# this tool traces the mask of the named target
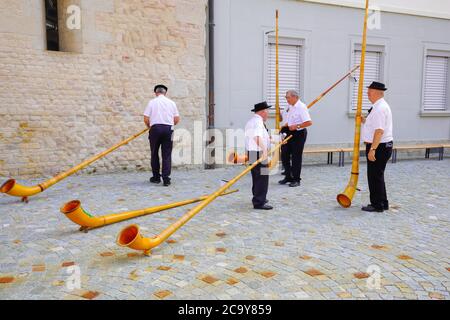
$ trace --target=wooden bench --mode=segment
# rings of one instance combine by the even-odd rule
[[[328,157],[327,162],[327,164],[333,164],[333,153],[336,152],[340,152],[340,149],[338,148],[305,148],[304,153],[305,154],[310,154],[327,153]]]
[[[400,149],[400,151],[405,150],[418,150],[425,149],[425,158],[429,160],[431,152],[436,153],[437,151],[438,155],[439,153],[438,160],[443,160],[444,149],[444,145],[440,144],[420,144],[418,145],[404,145],[394,146],[392,157],[392,163],[396,163],[397,161],[397,153]]]
[[[425,149],[425,158],[429,159],[431,153],[439,153],[438,160],[443,160],[444,156],[444,149],[450,148],[450,144],[429,144],[407,145],[398,145],[394,145],[392,156],[392,163],[397,163],[397,152],[404,150],[418,150]],[[339,161],[338,163],[339,167],[343,167],[345,164],[345,153],[352,153],[354,148],[329,148],[305,148],[304,154],[310,154],[327,153],[328,155],[327,164],[333,164],[333,153],[338,152],[339,154]],[[365,145],[361,145],[360,150],[360,157],[365,157]]]
[[[450,145],[434,144],[429,144],[407,145],[400,145],[396,146],[394,142],[394,146],[392,154],[392,163],[397,163],[397,152],[404,150],[418,150],[425,149],[425,159],[429,159],[431,153],[439,153],[438,160],[443,160],[444,154],[444,148],[450,148]],[[344,166],[344,156],[345,152],[352,152],[354,148],[342,148],[339,157],[339,166]],[[365,156],[365,147],[366,146],[362,145],[360,150],[360,156]]]

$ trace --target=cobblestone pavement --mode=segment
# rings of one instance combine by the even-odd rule
[[[363,213],[360,208],[368,199],[365,164],[361,165],[360,191],[355,197],[351,209],[341,209],[334,198],[346,185],[350,175],[350,166],[304,166],[302,186],[294,189],[276,184],[281,176],[271,177],[269,193],[270,202],[276,210],[260,212],[253,209],[250,202],[250,176],[246,176],[235,185],[241,192],[217,199],[172,236],[169,241],[156,248],[149,257],[117,245],[115,239],[121,229],[132,223],[140,224],[143,235],[150,236],[158,233],[193,206],[183,207],[93,230],[86,234],[59,212],[59,208],[69,200],[80,199],[85,209],[95,215],[138,209],[206,194],[220,186],[220,179],[230,179],[241,171],[242,167],[221,168],[214,171],[174,169],[172,186],[168,188],[148,184],[148,172],[71,177],[31,199],[29,204],[20,203],[18,199],[0,195],[0,299],[7,299],[449,299],[450,279],[450,159],[439,160],[404,161],[388,165],[386,176],[392,210],[382,213]],[[76,282],[77,266],[81,274],[81,289],[71,288]],[[39,181],[25,181],[30,185]]]

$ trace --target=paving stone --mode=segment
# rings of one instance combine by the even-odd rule
[[[206,283],[210,284],[214,284],[216,282],[220,280],[211,276],[208,275],[203,277],[202,276],[201,280]]]
[[[276,274],[276,273],[269,271],[263,271],[265,272],[260,272],[261,275],[266,278],[271,278],[275,276]]]
[[[450,280],[448,224],[450,220],[450,191],[448,187],[450,159],[440,161],[404,161],[387,165],[386,176],[391,209],[379,215],[363,213],[359,208],[369,200],[365,173],[360,175],[360,190],[354,196],[352,207],[344,210],[335,204],[335,196],[348,179],[349,167],[325,166],[304,166],[301,191],[278,186],[279,175],[270,177],[269,197],[274,209],[270,215],[254,210],[251,204],[251,179],[247,175],[235,185],[239,192],[216,200],[154,250],[150,256],[116,245],[115,238],[123,227],[132,223],[138,224],[144,236],[157,235],[163,228],[186,212],[188,207],[173,208],[170,215],[156,214],[84,233],[77,232],[77,227],[58,210],[67,201],[67,195],[81,199],[86,210],[100,214],[104,212],[118,212],[126,208],[131,210],[178,201],[209,193],[220,186],[220,179],[231,179],[243,169],[240,165],[210,171],[201,169],[173,169],[173,184],[168,189],[148,184],[148,172],[99,175],[75,175],[29,201],[28,206],[0,194],[0,271],[0,299],[86,299],[81,296],[89,292],[101,293],[92,299],[235,299],[305,299],[345,299],[449,299]],[[374,265],[380,269],[381,282],[379,291],[368,288],[365,279]],[[70,266],[79,267],[82,290],[70,291],[66,288],[77,269]],[[200,276],[212,276],[211,283],[201,281]],[[429,186],[428,194],[423,194],[423,185]],[[23,183],[39,183],[40,178]],[[410,183],[413,178],[421,183]]]
[[[358,272],[360,273],[355,273],[353,274],[355,278],[360,279],[365,279],[370,277],[371,276],[367,273],[363,272]]]
[[[44,272],[46,269],[45,265],[33,265],[32,267],[32,271],[35,272]]]
[[[100,294],[99,292],[93,291],[88,291],[81,295],[81,297],[85,299],[92,300],[99,296]]]
[[[310,269],[305,271],[303,271],[307,274],[312,277],[314,277],[323,276],[324,274],[320,271],[316,269]]]
[[[157,268],[157,270],[164,271],[168,271],[172,269],[171,267],[167,266],[161,266]]]
[[[61,266],[64,268],[68,267],[76,265],[75,264],[75,262],[63,262]]]
[[[444,295],[440,294],[441,293],[431,292],[433,293],[429,293],[429,297],[434,300],[442,300],[444,299]]]
[[[173,293],[167,290],[162,290],[164,291],[159,291],[154,293],[155,296],[160,299],[164,299],[169,296]]]
[[[15,278],[13,277],[0,277],[0,284],[5,284],[14,282]]]
[[[240,267],[236,269],[235,268],[234,272],[241,274],[247,273],[248,271],[248,269],[244,267]]]
[[[238,284],[239,282],[238,280],[233,278],[229,278],[227,281],[227,284],[232,285]]]

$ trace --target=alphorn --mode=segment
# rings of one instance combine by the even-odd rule
[[[128,247],[135,250],[143,251],[145,255],[149,255],[151,250],[165,241],[175,232],[185,224],[209,204],[255,167],[267,158],[268,155],[278,151],[282,144],[288,141],[292,137],[289,137],[277,145],[270,151],[266,157],[263,156],[251,165],[247,167],[239,174],[216,191],[210,195],[206,199],[183,215],[180,219],[168,227],[157,236],[150,238],[143,237],[140,232],[138,225],[134,224],[123,229],[119,234],[117,238],[117,245],[124,247]]]
[[[276,91],[275,96],[275,128],[277,136],[280,132],[280,126],[281,116],[279,96],[279,12],[280,11],[276,10],[276,29],[275,27],[276,49],[275,47],[276,53],[275,61],[276,69],[276,83],[275,87]],[[269,163],[269,169],[272,170],[279,162],[280,155],[282,150],[278,150],[280,151],[275,153]]]
[[[360,67],[359,65],[353,68],[348,72],[340,79],[330,87],[322,93],[313,101],[307,106],[308,109],[315,105],[317,103],[331,91]],[[232,152],[228,154],[227,158],[227,162],[231,164],[245,164],[248,160],[246,155],[240,155],[235,152]]]
[[[365,68],[365,61],[367,38],[367,26],[369,10],[369,0],[366,0],[365,14],[363,32],[362,46],[359,83],[358,94],[357,107],[355,119],[355,127],[354,144],[352,166],[350,179],[348,184],[343,193],[337,194],[337,201],[342,207],[347,208],[351,206],[352,200],[356,191],[358,182],[359,172],[360,141],[361,127],[361,121],[363,97],[364,74]]]
[[[23,202],[28,202],[28,197],[33,196],[37,194],[42,192],[60,181],[71,175],[110,153],[133,140],[142,135],[149,130],[148,128],[128,138],[106,150],[84,161],[78,165],[70,169],[55,176],[54,177],[35,186],[24,186],[17,183],[15,179],[11,179],[5,182],[0,188],[0,192],[10,195],[10,196],[21,197]]]
[[[152,207],[139,210],[118,213],[100,216],[94,216],[84,210],[79,200],[74,200],[66,203],[60,210],[66,217],[76,224],[80,226],[79,230],[87,232],[88,230],[98,228],[126,220],[138,217],[155,213],[177,207],[186,205],[205,200],[208,196],[207,195],[196,198]],[[231,191],[223,192],[220,196],[228,195],[236,192],[239,190],[233,190]]]
[[[275,61],[276,69],[276,79],[275,107],[275,111],[276,115],[275,120],[275,127],[278,134],[280,130],[280,124],[281,116],[279,100],[279,12],[280,11],[276,10],[276,37],[275,35],[276,41],[276,57]]]

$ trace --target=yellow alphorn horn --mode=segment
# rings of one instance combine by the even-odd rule
[[[146,129],[128,138],[117,144],[97,155],[91,158],[86,160],[78,165],[50,179],[35,186],[30,187],[21,185],[16,182],[13,178],[5,182],[0,188],[0,192],[13,196],[18,197],[22,197],[22,201],[28,202],[28,197],[35,195],[42,192],[65,178],[84,168],[94,162],[110,153],[115,150],[147,132],[150,129]]]
[[[367,25],[369,10],[369,0],[366,0],[365,16],[364,23],[361,58],[359,83],[358,94],[357,109],[355,119],[355,126],[354,145],[351,175],[349,182],[343,193],[337,195],[337,201],[342,207],[347,208],[351,206],[352,200],[356,191],[358,182],[359,172],[360,143],[361,124],[361,120],[363,96],[364,75],[365,67],[365,61],[367,38]]]
[[[308,109],[315,105],[317,103],[331,91],[360,67],[360,65],[354,67],[341,78],[330,87],[322,93],[313,101],[307,106]],[[246,155],[240,155],[233,151],[228,154],[227,159],[227,163],[232,164],[243,164],[247,163],[248,160]],[[276,164],[273,160],[270,163],[270,167],[271,167]]]
[[[97,217],[90,214],[84,210],[79,200],[75,200],[68,202],[60,208],[60,211],[69,219],[80,226],[80,231],[86,231],[92,229],[101,227],[134,218],[155,213],[177,207],[186,205],[205,200],[208,196],[207,195],[196,198],[148,208],[132,211],[119,213],[100,216]],[[223,192],[220,196],[228,195],[236,192],[239,190],[233,190],[231,191]]]
[[[152,238],[146,238],[141,235],[138,226],[134,224],[123,229],[118,235],[117,240],[118,245],[125,247],[125,246],[135,250],[139,250],[144,252],[144,254],[149,255],[151,249],[159,245],[170,237],[175,232],[191,219],[209,204],[260,163],[266,159],[263,156],[251,165],[247,167],[238,175],[209,196],[198,205],[190,210],[177,221],[168,227],[161,233],[157,236]],[[268,153],[269,155],[275,152],[280,148],[282,144],[289,140],[292,137],[289,137],[277,145]]]
[[[280,126],[281,116],[279,98],[279,12],[280,11],[276,10],[276,26],[275,30],[276,34],[275,39],[276,37],[276,57],[275,61],[276,69],[276,82],[275,89],[276,87],[275,100],[275,126],[276,134],[278,135],[280,131]],[[280,149],[279,152],[274,153],[274,154],[270,161],[268,166],[271,171],[279,162],[281,151]]]
[[[276,116],[275,120],[275,127],[278,134],[280,130],[280,123],[281,117],[279,101],[279,12],[280,11],[276,10],[276,37],[275,35],[276,41],[276,57],[275,61],[276,67],[276,84],[275,105]]]

